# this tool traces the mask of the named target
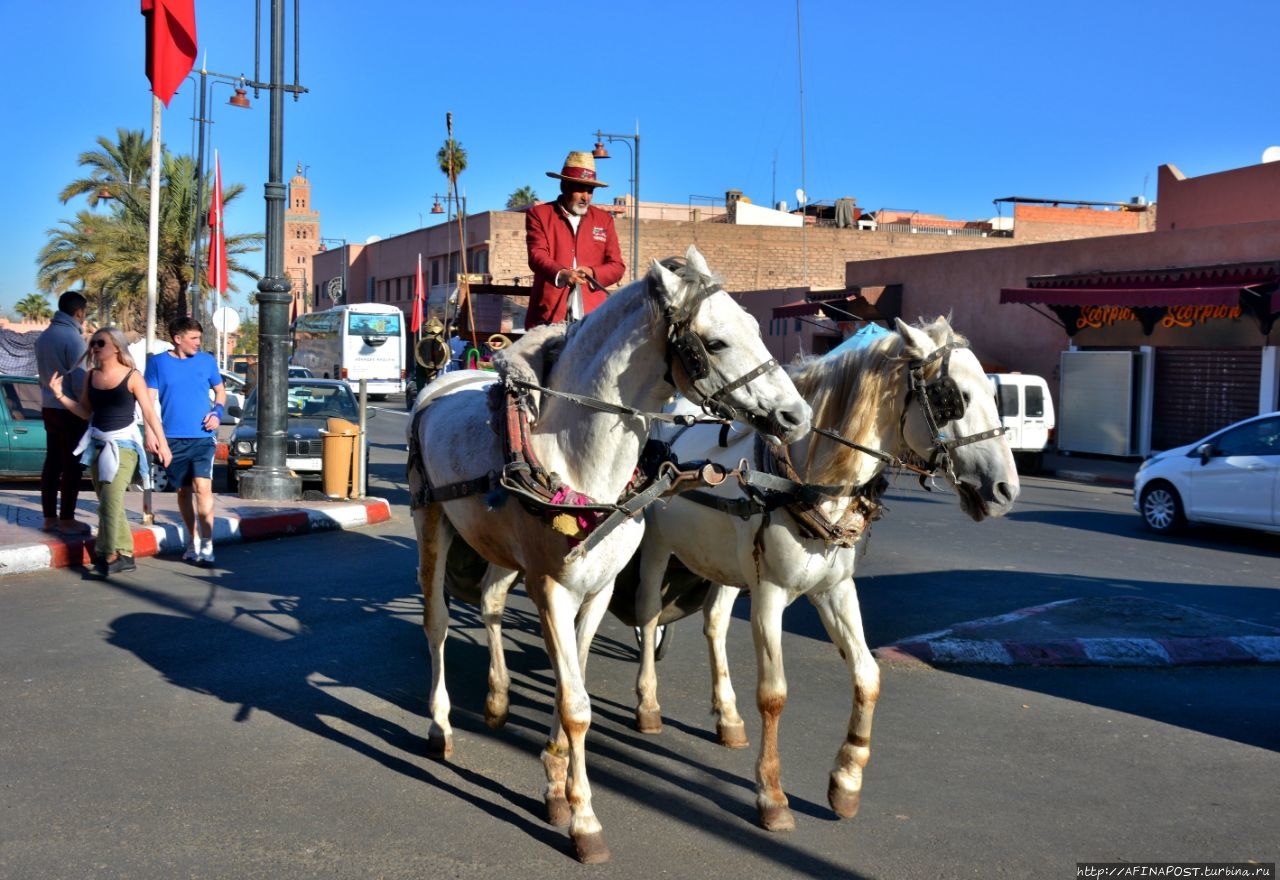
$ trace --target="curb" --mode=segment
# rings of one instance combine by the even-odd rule
[[[339,529],[343,530],[390,521],[390,504],[384,499],[370,499],[325,509],[296,507],[237,516],[215,516],[213,535],[215,544],[239,543]],[[49,569],[92,564],[93,539],[84,540],[55,539],[0,548],[0,577]],[[132,529],[136,558],[182,552],[186,545],[185,528],[179,524],[136,525]]]
[[[1053,612],[1069,612],[1071,606],[1086,600],[1068,599],[956,625],[948,629],[904,639],[871,652],[880,660],[891,664],[941,666],[960,665],[1058,667],[1106,666],[1111,667],[1153,667],[1280,664],[1280,635],[1263,634],[1186,636],[1182,635],[1038,638],[980,638],[980,631],[1021,622]],[[1253,627],[1269,633],[1276,631],[1269,627]]]

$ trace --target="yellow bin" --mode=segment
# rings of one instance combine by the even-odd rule
[[[351,494],[351,483],[354,467],[356,444],[359,434],[359,426],[344,419],[330,418],[327,424],[328,430],[321,430],[322,444],[322,471],[323,493],[330,498],[348,498]]]

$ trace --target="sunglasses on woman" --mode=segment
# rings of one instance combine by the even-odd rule
[[[95,349],[103,347],[107,344],[107,340],[99,338],[100,339],[94,339],[90,342],[90,346]]]

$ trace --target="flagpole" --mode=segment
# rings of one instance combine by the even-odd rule
[[[158,300],[158,248],[162,143],[161,138],[161,99],[153,94],[151,128],[151,167],[148,247],[147,301],[146,310],[146,356],[151,355],[156,332],[156,316]]]

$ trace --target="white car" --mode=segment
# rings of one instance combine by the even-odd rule
[[[1187,521],[1245,527],[1280,534],[1280,411],[1238,422],[1192,444],[1156,454],[1141,465],[1134,482],[1134,506],[1150,530],[1163,534],[1176,530]]]

